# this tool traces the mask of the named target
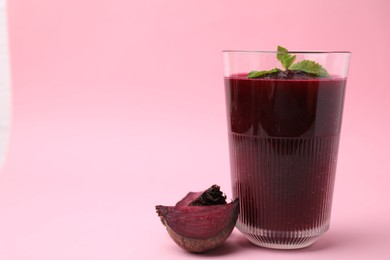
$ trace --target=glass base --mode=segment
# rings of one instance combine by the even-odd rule
[[[266,230],[252,227],[248,227],[247,225],[237,222],[236,226],[240,232],[244,234],[244,235],[249,241],[255,245],[267,248],[278,249],[299,249],[307,247],[311,245],[323,234],[329,229],[329,223],[321,227],[302,231],[278,231]]]

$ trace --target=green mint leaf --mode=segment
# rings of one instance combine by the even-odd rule
[[[248,73],[248,78],[257,78],[265,76],[270,74],[279,72],[280,70],[281,69],[275,68],[270,70],[266,71],[268,70],[258,71],[252,71]]]
[[[298,70],[302,71],[321,77],[328,77],[329,75],[329,73],[319,64],[313,61],[309,60],[302,60],[290,66],[289,70]]]
[[[282,64],[282,65],[285,69],[289,69],[289,68],[294,62],[296,58],[296,55],[293,56],[289,54],[287,49],[281,46],[278,46],[277,49],[277,58]]]

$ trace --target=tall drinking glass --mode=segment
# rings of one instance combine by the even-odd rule
[[[224,72],[232,187],[234,199],[239,197],[240,211],[237,227],[253,244],[270,248],[287,249],[303,248],[310,245],[328,230],[329,226],[339,143],[344,99],[350,52],[289,52],[296,57],[296,62],[303,60],[310,60],[322,65],[330,75],[323,77],[316,76],[299,71],[283,70],[276,58],[278,52],[266,51],[224,51]],[[268,70],[278,67],[282,70],[277,73],[259,78],[248,78],[248,72]]]

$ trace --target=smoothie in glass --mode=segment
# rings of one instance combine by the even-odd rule
[[[229,144],[233,198],[239,198],[240,212],[237,227],[254,244],[267,247],[284,249],[305,247],[311,244],[329,228],[332,199],[341,126],[346,77],[332,74],[325,77],[319,77],[300,71],[285,71],[258,78],[248,78],[248,73],[229,73],[224,77],[227,111]]]

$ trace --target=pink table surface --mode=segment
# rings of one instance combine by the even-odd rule
[[[317,1],[244,1],[238,5],[236,1],[86,1],[10,0],[9,15],[13,87],[13,121],[8,157],[0,175],[0,260],[125,259],[202,259],[206,258],[245,259],[390,259],[390,168],[389,164],[390,130],[390,86],[388,71],[390,37],[388,12],[390,8],[389,1]],[[173,204],[190,190],[199,191],[216,182],[231,197],[222,71],[221,49],[274,49],[278,43],[292,49],[344,49],[352,51],[352,56],[345,108],[330,232],[308,249],[292,251],[269,250],[253,246],[236,230],[222,247],[204,255],[188,254],[172,242],[157,216],[154,206],[158,204]],[[256,24],[264,29],[260,32],[254,30]]]
[[[202,129],[189,130],[184,126],[176,125],[174,130],[171,125],[155,133],[156,125],[150,124],[135,130],[124,120],[92,121],[86,122],[58,122],[24,125],[15,121],[9,156],[1,177],[0,188],[0,259],[187,259],[223,257],[223,259],[234,259],[244,257],[248,259],[361,259],[386,259],[390,254],[389,194],[388,179],[385,168],[387,156],[370,156],[370,151],[375,150],[368,141],[364,143],[365,149],[356,149],[356,136],[343,137],[340,153],[331,227],[330,231],[312,246],[306,249],[294,251],[276,251],[253,246],[236,230],[222,247],[203,256],[188,254],[173,243],[155,213],[154,206],[158,204],[172,205],[190,190],[198,191],[214,183],[219,183],[229,196],[230,190],[227,149],[222,127],[214,126],[205,134],[199,134]]]

